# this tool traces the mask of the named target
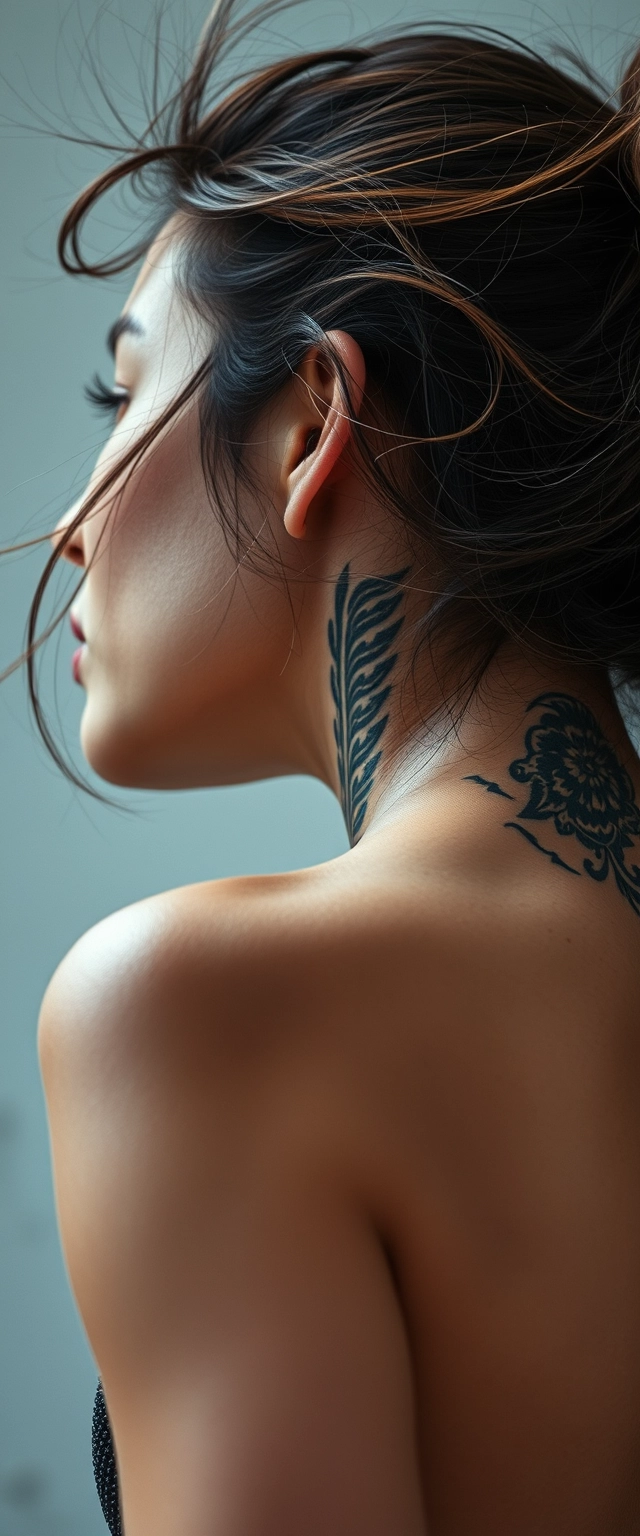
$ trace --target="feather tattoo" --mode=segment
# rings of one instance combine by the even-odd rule
[[[394,617],[402,600],[399,584],[408,571],[409,566],[387,577],[371,577],[360,580],[349,594],[349,567],[348,563],[342,570],[336,586],[334,614],[328,625],[328,641],[331,658],[330,681],[335,710],[334,733],[343,810],[352,845],[356,842],[363,824],[376,770],[382,754],[380,743],[388,721],[388,713],[383,713],[393,686],[389,680],[397,659],[397,651],[392,649],[404,621],[404,616]]]

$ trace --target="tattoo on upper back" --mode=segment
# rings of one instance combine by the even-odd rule
[[[580,871],[575,869],[575,867],[567,863],[558,855],[556,851],[545,848],[539,841],[537,837],[530,831],[522,826],[518,822],[508,821],[503,824],[505,828],[511,828],[519,833],[533,846],[548,857],[552,863],[567,870],[573,874],[580,875]]]
[[[371,577],[360,580],[349,593],[350,564],[345,564],[336,586],[334,616],[328,624],[328,640],[331,657],[330,684],[335,709],[334,733],[343,812],[352,845],[356,842],[363,824],[376,770],[382,754],[380,743],[389,718],[383,711],[393,686],[389,680],[397,660],[394,644],[404,621],[404,616],[394,617],[403,599],[399,585],[410,567],[386,577]]]
[[[640,834],[640,807],[636,800],[632,780],[590,709],[576,698],[558,691],[540,694],[529,704],[527,712],[539,711],[539,718],[526,730],[524,755],[513,760],[508,768],[512,780],[528,789],[528,803],[503,825],[519,832],[551,861],[579,876],[582,872],[602,883],[611,871],[617,887],[636,914],[640,915],[640,867],[626,858]],[[588,853],[579,870],[564,861],[554,850],[545,848],[531,831],[520,825],[521,821],[550,821],[561,836],[573,836]],[[465,777],[484,786],[487,791],[514,798],[499,786],[477,774]]]
[[[512,800],[516,798],[501,788],[497,782],[489,780],[477,774],[465,776],[467,780],[478,784],[482,786],[490,793]]]

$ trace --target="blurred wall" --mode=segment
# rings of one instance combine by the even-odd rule
[[[326,789],[310,780],[294,779],[206,792],[119,796],[134,815],[101,807],[73,790],[53,769],[36,739],[26,709],[24,679],[20,674],[0,688],[1,861],[0,1116],[0,1536],[100,1536],[105,1529],[93,1487],[90,1454],[90,1418],[96,1371],[71,1298],[56,1233],[45,1119],[34,1044],[38,1006],[49,976],[66,950],[87,927],[114,909],[165,887],[233,873],[274,871],[326,860],[348,846],[338,806]],[[104,364],[104,336],[122,301],[125,285],[76,282],[59,274],[54,257],[55,226],[75,190],[97,168],[93,155],[38,129],[75,125],[95,132],[98,112],[108,121],[87,61],[87,46],[99,58],[102,77],[133,120],[139,119],[138,63],[155,10],[155,0],[0,0],[0,368],[1,372],[0,543],[45,532],[81,487],[99,442],[95,422],[81,396],[81,383]],[[257,52],[284,52],[295,40],[311,46],[365,33],[369,26],[424,17],[486,22],[542,44],[554,37],[582,49],[611,76],[640,29],[636,0],[608,0],[605,26],[594,4],[555,0],[554,11],[515,0],[504,6],[414,0],[393,11],[386,0],[347,4],[345,0],[311,0],[272,23]],[[28,602],[44,558],[39,549],[0,562],[0,667],[21,649]],[[47,662],[45,694],[74,751],[81,701],[69,678],[71,640],[66,627]],[[203,0],[168,0],[167,53],[192,42],[208,10]]]

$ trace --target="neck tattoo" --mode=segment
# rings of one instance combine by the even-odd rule
[[[349,592],[350,568],[346,563],[336,585],[334,615],[328,626],[328,641],[331,658],[330,683],[335,710],[334,729],[342,807],[352,847],[360,835],[382,750],[380,744],[389,719],[388,712],[382,713],[394,686],[389,680],[398,658],[394,643],[404,622],[404,616],[394,617],[403,599],[399,584],[408,572],[409,566],[389,576],[363,578]]]
[[[514,812],[517,819],[504,821],[505,828],[515,830],[554,864],[579,877],[583,872],[597,882],[604,882],[611,871],[615,885],[635,913],[640,916],[640,867],[626,858],[640,834],[640,808],[636,800],[632,780],[590,709],[581,701],[565,693],[551,692],[539,695],[528,706],[527,713],[536,712],[536,721],[525,731],[524,754],[510,763],[511,791],[506,790],[496,782],[476,774],[465,776],[489,792],[517,802],[512,784],[525,786],[529,797],[523,808]],[[568,850],[582,868],[564,861],[555,850],[545,847],[523,822],[551,822],[559,835],[575,840],[589,855],[583,858],[571,843]]]

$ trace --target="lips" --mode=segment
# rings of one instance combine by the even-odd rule
[[[86,641],[83,629],[75,615],[70,612],[70,626],[74,637],[82,642],[73,654],[71,663],[73,680],[82,686],[81,665],[86,649]]]

